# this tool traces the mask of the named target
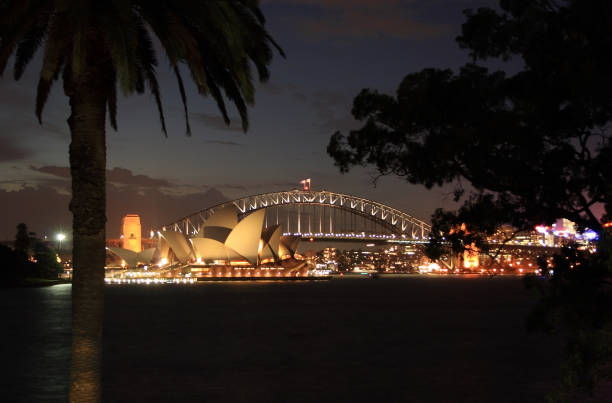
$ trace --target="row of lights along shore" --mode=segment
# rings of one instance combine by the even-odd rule
[[[150,278],[144,279],[140,278],[140,279],[113,278],[112,278],[106,278],[105,281],[108,284],[193,284],[198,281],[194,278],[179,278],[161,279],[157,278],[151,279]]]

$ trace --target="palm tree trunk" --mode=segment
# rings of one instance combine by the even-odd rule
[[[71,130],[70,163],[72,179],[72,197],[70,208],[73,215],[73,264],[72,301],[72,354],[70,402],[101,402],[102,341],[104,298],[105,228],[105,180],[106,160],[105,127],[106,100],[99,67],[89,65],[87,70],[77,82],[65,83],[65,91],[70,99],[71,115],[67,121]]]

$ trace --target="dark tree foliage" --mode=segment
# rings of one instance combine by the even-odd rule
[[[491,194],[480,194],[469,197],[458,211],[446,211],[442,209],[437,209],[432,216],[432,229],[431,238],[425,250],[426,255],[432,259],[437,260],[449,251],[456,255],[474,246],[482,253],[496,253],[485,240],[485,236],[494,234],[499,227],[499,223],[513,223],[518,226],[524,226],[519,228],[515,227],[517,232],[524,230],[526,225],[522,219],[515,219],[515,213],[511,207],[504,204],[501,200],[497,199]],[[467,230],[462,228],[462,224],[469,223]]]
[[[34,261],[30,261],[28,254],[24,253],[23,250],[13,249],[0,244],[0,285],[7,286],[18,286],[26,284],[31,280],[36,281],[42,279],[57,279],[59,274],[62,270],[62,266],[57,261],[57,256],[55,251],[47,246],[42,240],[28,236],[28,245],[32,245]],[[20,224],[17,228],[25,229],[25,224]]]
[[[0,286],[17,284],[23,280],[28,271],[29,262],[25,260],[23,254],[20,253],[4,245],[0,245]]]
[[[58,279],[58,274],[62,272],[62,265],[57,260],[57,256],[56,252],[40,240],[37,239],[34,247],[34,257],[36,261],[36,277],[51,279]]]
[[[564,248],[561,253],[555,256],[553,263],[549,266],[544,262],[540,265],[550,278],[546,281],[532,276],[525,277],[526,286],[537,290],[542,297],[529,315],[527,323],[529,329],[551,332],[562,332],[568,335],[567,354],[562,389],[551,396],[556,401],[576,401],[581,400],[577,393],[592,391],[600,380],[612,378],[612,321],[610,317],[610,307],[612,307],[612,285],[610,274],[612,270],[612,234],[604,234],[604,238],[600,241],[598,254],[585,253],[575,247]]]
[[[25,223],[21,223],[17,225],[17,232],[15,237],[15,241],[14,248],[16,252],[20,254],[26,259],[29,253],[30,243],[30,237]]]
[[[22,283],[27,279],[58,279],[58,274],[62,271],[62,267],[57,261],[57,256],[55,251],[50,248],[40,239],[36,237],[36,233],[32,232],[28,232],[26,224],[21,223],[17,225],[17,231],[13,255],[7,257],[10,263],[7,268],[12,274],[9,283],[16,284]]]
[[[337,131],[330,140],[327,150],[343,173],[356,165],[374,165],[382,175],[393,174],[427,187],[454,184],[456,200],[464,198],[463,207],[455,212],[437,211],[433,218],[433,239],[427,251],[434,258],[443,242],[458,251],[479,238],[461,231],[446,239],[452,229],[465,222],[476,233],[491,234],[499,224],[509,224],[518,229],[526,229],[561,218],[571,219],[581,228],[589,227],[601,233],[598,253],[587,255],[570,248],[556,258],[552,269],[543,261],[541,267],[550,278],[532,279],[543,296],[529,323],[546,328],[564,326],[571,335],[565,385],[590,387],[610,369],[612,338],[612,307],[610,235],[604,233],[602,222],[612,220],[612,67],[612,3],[608,0],[500,0],[499,11],[488,8],[467,11],[458,44],[469,52],[472,61],[457,71],[429,68],[406,76],[393,96],[365,88],[354,100],[352,115],[364,125],[346,135]],[[491,59],[513,63],[507,71],[491,71],[482,63]],[[468,182],[472,189],[466,197],[462,182]],[[602,206],[607,215],[598,218]]]
[[[612,26],[612,3],[606,0],[581,1],[501,0],[502,12],[484,8],[466,12],[467,18],[458,41],[474,59],[456,73],[448,69],[426,69],[406,76],[393,96],[365,88],[355,99],[352,114],[365,125],[347,135],[337,132],[331,138],[328,151],[343,172],[355,165],[374,165],[381,174],[397,174],[410,182],[430,187],[467,180],[478,194],[491,194],[495,204],[509,208],[514,212],[510,223],[519,227],[551,221],[563,217],[596,230],[602,229],[593,209],[599,202],[611,211],[612,155],[609,126],[612,115]],[[515,74],[489,70],[476,62],[491,58],[522,60],[523,68]]]

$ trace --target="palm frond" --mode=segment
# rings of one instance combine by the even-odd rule
[[[39,49],[46,34],[48,24],[46,19],[41,22],[42,23],[36,25],[26,33],[23,39],[18,44],[15,56],[14,75],[15,80],[19,80],[22,76],[28,63],[29,63],[36,52]]]
[[[53,84],[58,78],[63,66],[63,59],[60,59],[55,66],[56,70],[52,76],[46,79],[41,73],[39,80],[37,88],[36,97],[35,114],[38,120],[42,125],[42,113],[47,100],[51,89]]]
[[[55,14],[48,30],[43,62],[37,88],[35,113],[40,123],[42,123],[42,113],[53,83],[58,77],[67,58],[67,53],[69,46],[70,31],[63,14]]]
[[[125,5],[119,4],[115,1],[106,6],[110,8],[117,6],[117,8],[110,9],[100,17],[102,26],[104,27],[104,39],[106,47],[113,61],[117,74],[121,90],[124,95],[128,95],[135,91],[141,94],[144,90],[144,84],[142,78],[138,76],[138,58],[134,51],[139,45],[138,33],[135,24],[139,21],[138,17],[129,12],[129,7],[126,11]]]
[[[226,82],[224,86],[225,93],[228,99],[230,99],[234,103],[239,114],[241,119],[242,128],[245,133],[248,131],[249,125],[249,121],[247,104],[239,88],[232,82]]]
[[[44,2],[37,2],[24,10],[23,15],[19,15],[18,19],[9,25],[2,25],[0,48],[0,76],[3,74],[9,59],[15,50],[18,44],[24,37],[40,19],[43,14],[48,13],[50,6]]]
[[[107,90],[106,96],[108,108],[109,119],[111,127],[116,131],[118,130],[117,119],[117,92],[116,88],[117,86],[116,73],[114,68],[110,68],[108,74],[106,82],[106,86]]]
[[[191,130],[189,120],[189,115],[185,90],[181,74],[177,66],[175,66],[174,69],[175,75],[177,79],[180,94],[184,110],[185,121],[186,125],[186,133],[189,137],[191,134]]]
[[[35,113],[38,120],[41,125],[42,123],[42,113],[52,86],[53,82],[52,80],[46,80],[41,77],[40,78],[37,86],[36,97]]]
[[[47,36],[43,58],[43,63],[40,75],[46,80],[51,80],[56,74],[58,65],[66,55],[70,47],[70,38],[72,33],[65,15],[56,14],[54,17],[54,21],[50,26]]]
[[[210,80],[211,84],[209,88],[210,88],[210,92],[218,107],[226,124],[229,125],[231,121],[230,121],[222,94],[219,88],[214,80]]]
[[[31,5],[31,1],[27,0],[22,1],[3,1],[0,5],[0,26],[9,26],[20,20]]]
[[[147,83],[156,103],[163,133],[167,137],[167,131],[159,87],[155,72],[155,67],[157,66],[157,62],[151,39],[147,31],[141,21],[136,21],[135,26],[139,41],[137,50],[139,70],[143,72],[143,78]]]
[[[71,73],[74,81],[78,81],[81,74],[86,67],[88,47],[87,45],[88,39],[88,31],[91,21],[90,22],[91,15],[88,1],[77,1],[72,3],[72,7],[68,7],[70,22],[73,27],[73,34],[71,40],[72,44],[71,67]]]
[[[36,115],[39,121],[53,83],[63,71],[64,91],[70,97],[81,82],[81,76],[91,63],[101,63],[95,70],[100,74],[111,127],[117,131],[117,93],[119,87],[124,94],[150,92],[156,103],[163,133],[168,135],[157,74],[158,63],[151,35],[157,37],[175,74],[183,107],[187,135],[191,134],[185,83],[181,69],[186,68],[199,93],[214,100],[226,124],[230,123],[226,102],[234,104],[241,118],[243,131],[249,128],[248,107],[255,102],[255,94],[253,73],[256,69],[259,81],[267,81],[274,48],[285,58],[284,52],[264,29],[265,19],[257,0],[159,0],[111,0],[104,2],[65,0],[26,0],[16,1],[0,0],[0,74],[4,71],[11,56],[15,53],[14,78],[19,79],[39,48],[44,47],[42,66],[38,83],[36,99]]]

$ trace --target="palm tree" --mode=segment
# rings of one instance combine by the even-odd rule
[[[153,95],[157,105],[162,131],[166,134],[160,91],[156,76],[157,60],[153,38],[157,38],[176,77],[185,115],[186,131],[190,135],[187,105],[182,73],[188,71],[200,94],[212,96],[225,120],[229,125],[225,99],[234,104],[239,112],[244,130],[248,128],[247,106],[255,102],[251,66],[255,67],[260,81],[268,79],[273,47],[283,53],[264,28],[265,22],[257,0],[116,0],[110,1],[76,0],[0,0],[0,75],[4,72],[10,57],[14,54],[14,77],[17,81],[39,48],[44,50],[37,91],[35,111],[39,121],[52,84],[61,78],[71,111],[67,121],[72,136],[69,149],[72,180],[72,197],[70,208],[73,215],[73,260],[74,270],[72,294],[73,320],[72,362],[70,400],[76,402],[101,401],[101,366],[105,245],[105,176],[106,162],[105,125],[107,111],[111,127],[117,129],[116,108],[117,86],[126,95],[148,91]]]

